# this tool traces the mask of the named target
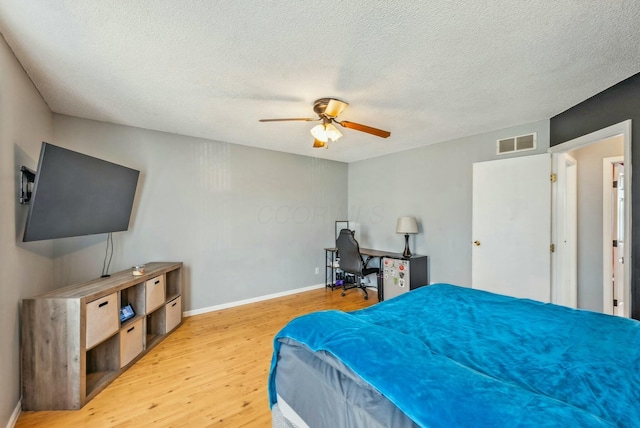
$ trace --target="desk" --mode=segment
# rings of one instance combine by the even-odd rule
[[[402,292],[411,290],[424,285],[428,285],[428,275],[427,256],[412,255],[410,259],[405,259],[401,253],[365,248],[360,248],[361,255],[371,258],[380,258],[380,271],[376,278],[378,297],[379,302],[384,300],[384,290],[387,289],[387,293],[391,298]],[[335,274],[338,267],[336,258],[337,254],[337,247],[325,248],[325,287],[331,288],[332,290],[336,287],[335,282]],[[405,281],[401,281],[400,289],[397,287],[398,283],[398,272],[392,269],[399,264],[404,264],[408,271],[408,276]]]

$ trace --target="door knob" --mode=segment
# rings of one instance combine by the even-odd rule
[[[476,246],[480,246],[480,241],[477,240],[472,243]]]

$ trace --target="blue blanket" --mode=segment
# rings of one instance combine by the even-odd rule
[[[275,339],[269,389],[271,404],[276,402],[275,379],[279,338],[290,338],[305,345],[312,351],[324,350],[338,358],[420,425],[427,427],[476,426],[542,427],[547,426],[570,426],[591,427],[612,426],[631,427],[640,425],[640,322],[523,299],[517,299],[462,287],[439,284],[421,288],[366,309],[350,313],[327,311],[309,314],[293,320],[279,332]]]

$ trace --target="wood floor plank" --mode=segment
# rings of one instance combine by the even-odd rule
[[[204,427],[215,426],[238,427],[269,427],[271,423],[267,392],[267,379],[271,358],[273,337],[288,321],[303,314],[324,309],[357,310],[378,302],[374,292],[370,292],[370,300],[364,300],[361,291],[351,289],[344,298],[339,291],[319,289],[284,297],[190,317],[172,334],[131,367],[83,408],[75,411],[61,411],[21,412],[16,428],[44,427],[60,428],[72,426],[109,427]]]

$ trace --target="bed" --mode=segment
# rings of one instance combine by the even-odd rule
[[[275,426],[280,427],[562,427],[640,427],[640,322],[593,312],[509,297],[449,284],[436,284],[420,288],[365,309],[349,313],[331,310],[313,313],[294,319],[276,335],[269,381],[269,397]]]

